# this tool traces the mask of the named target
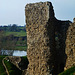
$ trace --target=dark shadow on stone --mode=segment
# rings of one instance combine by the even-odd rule
[[[69,27],[71,22],[69,21],[61,21],[59,19],[57,24],[58,24],[57,28],[58,27],[56,31],[59,35],[58,37],[59,39],[59,44],[60,48],[57,49],[56,47],[58,54],[59,54],[57,60],[58,58],[57,62],[58,60],[58,65],[59,69],[58,70],[58,74],[64,71],[65,64],[66,62],[67,56],[65,52],[66,44],[65,43],[67,35],[67,31]]]
[[[59,67],[60,71],[59,70],[60,73],[64,71],[64,63],[61,63],[60,65],[60,69]]]
[[[66,62],[67,56],[65,52],[65,46],[66,48],[65,40],[66,42],[67,33],[66,35],[69,26],[71,22],[69,21],[64,21],[58,20],[55,18],[51,18],[50,20],[49,18],[47,30],[48,30],[48,35],[50,39],[49,40],[50,43],[49,43],[51,55],[50,59],[48,63],[51,64],[50,67],[52,70],[52,75],[57,75],[62,72],[64,71],[65,64]],[[57,42],[60,44],[58,46],[60,47],[57,48]],[[55,37],[56,39],[56,35],[58,39],[59,40],[56,41]],[[57,35],[56,34],[57,32]]]
[[[23,70],[27,69],[29,62],[26,56],[25,58],[23,57],[21,57],[21,62],[18,64],[21,69],[22,70]]]

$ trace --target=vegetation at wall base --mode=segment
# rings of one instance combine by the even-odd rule
[[[7,57],[5,56],[0,56],[0,75],[7,75],[5,71],[5,69],[2,63],[3,58]]]
[[[10,75],[21,75],[22,73],[22,71],[18,69],[15,65],[13,65],[10,61],[4,60],[4,62],[8,70],[9,74]]]
[[[22,73],[22,71],[18,69],[15,65],[13,65],[10,61],[4,60],[4,62],[8,70],[10,75],[21,75]],[[5,69],[2,63],[3,58],[7,57],[5,56],[0,56],[0,75],[7,75],[5,71]],[[28,56],[23,56],[22,58],[21,56],[22,62],[21,61],[22,65],[24,62],[24,65],[22,66],[23,65],[20,66],[24,68],[21,69],[27,69],[27,67],[29,63],[27,57]]]
[[[22,73],[22,71],[17,68],[12,64],[11,63],[11,62],[5,60],[4,62],[6,65],[10,74],[10,75],[21,75]],[[0,56],[0,75],[7,75],[5,71],[5,69],[2,63],[3,58],[7,57],[5,56]],[[69,69],[59,74],[60,75],[73,75],[74,72],[75,74],[75,66],[74,66]],[[24,57],[20,57],[22,58],[22,62],[25,63],[25,66],[22,66],[26,69],[29,63],[27,57],[28,56],[22,56]],[[18,73],[19,73],[20,74],[18,74]]]
[[[59,74],[60,75],[73,75],[74,72],[75,74],[75,66],[74,66],[69,69]]]

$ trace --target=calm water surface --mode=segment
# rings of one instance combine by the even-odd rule
[[[0,50],[0,55],[4,55],[13,56],[26,56],[27,54],[27,52],[26,51],[14,50]]]

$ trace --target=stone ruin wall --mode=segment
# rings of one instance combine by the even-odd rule
[[[55,17],[54,11],[51,2],[41,2],[39,3],[27,4],[25,8],[26,22],[27,39],[28,48],[27,51],[27,57],[29,61],[29,64],[26,72],[25,75],[48,75],[53,74],[51,75],[56,75],[63,71],[65,66],[67,66],[67,64],[71,65],[67,62],[68,61],[68,55],[65,51],[65,47],[68,52],[67,47],[65,43],[66,39],[68,36],[66,35],[68,28],[70,24],[68,24],[72,22],[68,21],[65,21],[57,20]],[[74,45],[74,49],[75,51],[75,47]],[[67,59],[67,61],[65,60]],[[73,61],[75,61],[74,59]]]
[[[69,26],[70,21],[66,21],[56,20],[56,22],[54,22],[55,26],[55,50],[56,58],[55,56],[56,61],[55,62],[56,66],[55,66],[57,70],[57,74],[62,72],[63,70],[64,72],[64,69],[66,61],[67,56],[65,52],[65,48],[66,46],[65,42],[66,38],[66,33]]]
[[[27,36],[27,45],[28,43],[27,55],[29,62],[28,68],[26,74],[27,75],[49,75],[50,73],[50,69],[52,68],[53,62],[51,58],[52,58],[52,54],[51,51],[54,50],[54,38],[50,38],[53,37],[54,37],[54,27],[53,29],[54,25],[53,27],[50,23],[49,25],[49,20],[50,18],[54,18],[54,14],[52,4],[47,2],[44,3],[40,2],[42,3],[30,4],[27,5],[25,10],[26,12],[25,11],[26,17],[26,22],[27,26],[26,24]],[[52,15],[49,14],[51,13]],[[51,64],[50,62],[51,60]]]
[[[67,58],[66,63],[65,70],[70,68],[75,65],[75,20],[74,18],[74,22],[70,24],[69,28],[68,28],[67,32],[66,45],[65,54],[66,52]]]

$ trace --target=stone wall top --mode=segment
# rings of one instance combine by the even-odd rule
[[[31,3],[26,5],[26,7],[25,7],[25,14],[26,14],[26,17],[29,17],[27,16],[28,13],[31,13],[31,16],[34,15],[36,18],[38,18],[38,16],[42,16],[43,19],[44,19],[43,17],[45,16],[47,16],[45,17],[45,20],[47,20],[48,21],[49,18],[54,18],[54,10],[53,10],[53,7],[51,2],[40,2],[40,3],[32,3],[32,4]],[[30,18],[33,20],[33,17]],[[34,13],[34,12],[36,12]],[[37,16],[37,15],[39,15]]]
[[[74,24],[75,22],[75,17],[73,20]]]

